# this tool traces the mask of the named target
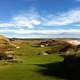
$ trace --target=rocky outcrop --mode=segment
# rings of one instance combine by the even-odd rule
[[[0,35],[0,60],[5,59],[5,60],[9,58],[9,54],[12,58],[13,57],[12,54],[14,51],[15,46],[13,46],[8,38],[4,36]]]

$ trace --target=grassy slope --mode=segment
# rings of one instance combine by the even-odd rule
[[[42,64],[53,63],[58,62],[63,60],[63,58],[59,56],[55,55],[44,56],[42,55],[34,55],[38,53],[39,52],[44,51],[49,48],[45,48],[33,47],[29,44],[22,44],[22,47],[21,48],[16,50],[16,54],[19,55],[23,55],[18,57],[23,60],[23,63],[16,63],[5,65],[0,67],[0,80],[60,80],[60,78],[57,78],[53,76],[54,77],[46,76],[45,76],[41,74],[38,72],[37,71],[43,68],[36,65],[38,64]]]

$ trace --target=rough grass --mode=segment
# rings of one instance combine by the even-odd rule
[[[42,48],[38,47],[34,47],[30,44],[24,43],[25,44],[21,44],[21,48],[20,49],[16,49],[15,54],[17,55],[18,59],[23,60],[23,63],[14,63],[2,64],[4,63],[0,62],[0,80],[64,80],[64,79],[56,77],[53,75],[53,77],[44,75],[38,72],[38,70],[43,69],[45,68],[37,66],[39,63],[39,65],[51,63],[54,63],[63,61],[63,58],[61,56],[57,55],[50,55],[46,56],[42,55],[35,55],[38,53],[46,50],[50,48],[51,47]]]

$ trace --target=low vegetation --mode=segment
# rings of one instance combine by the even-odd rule
[[[55,55],[50,55],[46,56],[42,55],[37,55],[37,53],[42,52],[43,52],[49,49],[51,47],[40,48],[42,47],[33,47],[31,41],[30,43],[26,42],[22,43],[24,42],[22,42],[19,49],[15,49],[15,54],[16,58],[20,61],[21,61],[23,62],[15,63],[11,62],[5,63],[4,64],[1,60],[0,65],[0,69],[1,67],[0,72],[1,73],[0,78],[2,80],[57,80],[55,79],[60,80],[60,78],[58,78],[54,76],[55,77],[45,76],[43,75],[38,72],[39,69],[43,69],[36,64],[44,64],[53,62],[54,63],[59,61],[63,61],[63,58],[59,56]]]
[[[0,71],[1,75],[0,73],[0,79],[3,80],[68,80],[71,78],[66,77],[66,74],[64,74],[65,71],[63,66],[65,65],[64,62],[68,63],[66,61],[66,60],[70,58],[66,58],[62,55],[57,52],[62,48],[64,48],[64,46],[49,46],[42,48],[44,47],[34,46],[33,45],[33,44],[31,40],[29,41],[25,40],[27,41],[21,41],[18,46],[21,48],[17,48],[13,51],[15,52],[14,54],[19,62],[16,63],[12,62],[4,63],[4,60],[0,61],[0,69],[1,67]],[[38,55],[39,53],[43,53],[47,51],[51,51],[50,54],[51,55],[44,55],[42,54]],[[79,54],[79,50],[77,53]],[[74,53],[74,50],[73,51]],[[65,55],[65,52],[64,53]],[[65,62],[64,60],[65,59]]]

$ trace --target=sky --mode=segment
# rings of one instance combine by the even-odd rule
[[[80,0],[0,0],[0,34],[3,35],[4,35],[10,38],[80,38]]]

